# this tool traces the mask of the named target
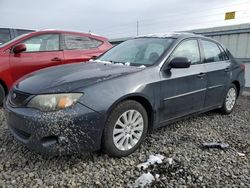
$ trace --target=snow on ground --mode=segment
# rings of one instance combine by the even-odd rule
[[[137,178],[133,187],[143,187],[147,185],[152,183],[155,179],[155,177],[149,172],[147,173],[143,173],[138,179]]]
[[[157,154],[155,155],[150,155],[148,160],[146,161],[148,162],[142,163],[138,165],[137,166],[138,169],[146,169],[151,165],[153,165],[157,163],[158,164],[160,164],[164,161],[162,161],[165,157],[163,155]]]

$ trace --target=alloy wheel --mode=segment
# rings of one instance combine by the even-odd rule
[[[236,92],[235,88],[230,88],[227,94],[226,99],[226,107],[228,111],[231,111],[232,110],[234,106],[236,101],[236,96],[237,98],[236,93]]]
[[[143,117],[139,111],[135,110],[129,110],[125,112],[124,112],[118,119],[115,124],[113,132],[113,141],[118,150],[126,151],[132,148],[138,143],[142,136],[144,129],[144,124]]]

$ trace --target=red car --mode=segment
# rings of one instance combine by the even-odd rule
[[[29,73],[40,69],[52,66],[71,63],[88,61],[89,59],[94,58],[100,55],[112,47],[106,38],[99,36],[91,34],[86,33],[62,31],[56,30],[46,30],[42,31],[34,32],[27,34],[25,34],[10,41],[0,46],[0,104],[2,104],[3,99],[6,94],[16,80]]]

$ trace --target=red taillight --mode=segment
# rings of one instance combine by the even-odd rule
[[[245,64],[240,64],[241,69],[244,71],[245,71]]]

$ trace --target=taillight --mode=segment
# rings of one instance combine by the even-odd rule
[[[244,71],[245,71],[245,64],[240,64],[241,69]]]

